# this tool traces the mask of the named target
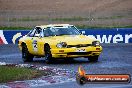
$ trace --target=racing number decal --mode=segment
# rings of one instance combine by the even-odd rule
[[[35,39],[32,44],[33,44],[33,49],[34,51],[38,51],[37,41]]]

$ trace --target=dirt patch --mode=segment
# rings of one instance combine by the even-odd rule
[[[13,1],[7,0],[0,0],[0,26],[26,26],[30,27],[36,25],[46,24],[53,23],[68,23],[77,25],[78,23],[79,25],[83,24],[91,26],[116,26],[127,25],[131,25],[132,21],[132,0],[71,0],[73,1],[69,0],[11,0]],[[60,20],[54,20],[52,19],[61,18],[73,18],[76,17],[86,18],[89,20],[74,20],[70,21]],[[24,19],[26,18],[30,18],[30,20],[22,21],[24,20],[17,20],[20,19]],[[36,20],[31,20],[33,19],[38,19]]]

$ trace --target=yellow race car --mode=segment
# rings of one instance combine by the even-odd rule
[[[22,57],[24,62],[31,61],[33,61],[33,58],[36,57],[45,57],[45,61],[46,63],[50,63],[54,61],[54,60],[58,58],[62,58],[67,60],[71,59],[71,60],[76,57],[84,57],[88,58],[89,61],[98,61],[98,58],[102,50],[102,47],[100,46],[100,42],[97,40],[89,37],[80,33],[78,29],[73,25],[65,24],[52,24],[48,25],[45,25],[37,26],[26,35],[21,38],[20,39],[18,44],[20,49],[22,52]]]

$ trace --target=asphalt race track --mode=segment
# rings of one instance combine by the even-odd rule
[[[44,58],[35,58],[33,62],[26,62],[29,64],[37,65],[48,66],[55,67],[72,70],[73,71],[77,71],[79,66],[82,65],[88,74],[128,74],[132,75],[132,44],[123,44],[119,43],[121,44],[102,44],[103,48],[103,51],[100,57],[99,56],[99,61],[94,63],[87,60],[87,58],[75,58],[75,60],[70,62],[63,60],[56,60],[56,62],[52,64],[45,64]],[[21,63],[25,63],[22,61],[21,54],[21,53],[18,48],[17,45],[9,44],[7,45],[0,45],[0,62],[5,62],[17,64]],[[105,88],[132,88],[132,82],[128,84],[87,84],[83,86],[78,85],[75,81],[71,81],[73,82],[68,82],[59,84],[47,85],[49,86],[41,87],[42,88],[68,88],[70,85],[70,88]]]

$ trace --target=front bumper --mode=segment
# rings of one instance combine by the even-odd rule
[[[102,50],[102,47],[100,46],[95,46],[97,47],[91,46],[87,47],[77,48],[63,48],[51,49],[52,57],[57,58],[65,57],[63,58],[68,57],[82,57],[95,56],[99,56]]]

